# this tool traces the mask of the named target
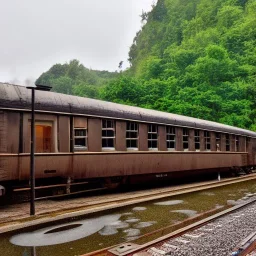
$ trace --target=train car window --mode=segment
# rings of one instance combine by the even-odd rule
[[[238,152],[239,150],[239,136],[236,135],[235,138],[235,152]]]
[[[189,146],[188,142],[189,134],[189,130],[187,128],[183,128],[183,149],[184,151],[188,151]]]
[[[87,150],[87,129],[85,128],[74,128],[74,150]]]
[[[226,134],[226,151],[230,151],[230,138],[229,134]]]
[[[221,134],[220,133],[216,133],[216,151],[221,151]]]
[[[148,149],[151,150],[158,150],[158,129],[157,125],[153,124],[149,124],[148,127]]]
[[[35,151],[38,153],[47,153],[52,152],[52,123],[50,122],[35,122],[36,141],[35,147],[36,145]]]
[[[115,147],[115,122],[112,120],[102,120],[102,148],[105,149],[114,149]]]
[[[166,127],[166,137],[167,149],[170,150],[175,150],[176,146],[176,134],[175,127],[167,126]]]
[[[196,151],[200,151],[200,131],[199,130],[195,130],[194,139],[195,137],[195,149]]]
[[[208,131],[204,131],[204,135],[205,149],[206,151],[210,151],[211,150],[210,137],[210,132]]]
[[[135,122],[127,122],[126,125],[126,145],[127,149],[138,149],[138,124]]]

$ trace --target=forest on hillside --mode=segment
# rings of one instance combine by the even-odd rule
[[[137,33],[130,48],[129,54],[130,68],[122,72],[95,71],[85,68],[77,59],[65,64],[56,64],[38,78],[37,82],[52,85],[54,91],[99,99],[190,116],[223,123],[249,129],[256,130],[256,0],[158,0],[149,13],[143,12],[141,16],[143,26]]]

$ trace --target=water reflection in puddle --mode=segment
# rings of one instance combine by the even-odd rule
[[[71,225],[76,225],[75,229],[64,230],[66,226],[70,226],[71,224],[65,225],[57,225],[53,227],[40,229],[32,232],[15,235],[10,238],[10,242],[16,245],[23,246],[44,246],[65,243],[83,238],[92,235],[100,230],[106,225],[113,222],[117,221],[121,216],[119,213],[114,215],[107,215],[102,217],[89,219],[81,221],[78,223],[73,223]],[[51,233],[49,231],[58,229],[65,231],[62,231]]]
[[[215,196],[215,193],[211,192],[202,192],[201,195],[211,196]]]
[[[114,226],[108,225],[110,226],[106,226],[98,232],[100,233],[98,234],[105,236],[113,235],[117,233],[118,233],[117,227],[116,229]]]
[[[129,219],[125,220],[125,222],[130,223],[134,223],[140,221],[140,219],[132,218],[133,219]]]
[[[145,228],[151,226],[153,226],[151,225],[158,223],[155,221],[151,221],[147,222],[141,222],[133,226],[138,229]]]
[[[184,214],[188,216],[188,217],[192,217],[196,215],[197,213],[197,211],[193,210],[183,209],[185,210],[172,210],[171,212]]]
[[[182,200],[168,200],[170,201],[166,201],[154,203],[154,205],[161,205],[168,206],[180,204],[184,203],[184,201]]]
[[[207,211],[224,207],[230,207],[230,204],[235,204],[247,202],[241,197],[247,197],[249,201],[252,194],[256,192],[255,181],[251,181],[226,187],[213,189],[202,192],[202,191],[173,197],[160,199],[146,203],[140,203],[137,207],[133,206],[129,206],[108,212],[102,217],[94,216],[89,219],[80,221],[76,220],[65,225],[57,225],[32,232],[28,232],[11,237],[8,235],[0,236],[0,240],[1,256],[18,255],[30,255],[25,252],[30,252],[30,248],[22,247],[23,246],[39,246],[37,254],[41,256],[46,256],[50,255],[57,256],[82,255],[88,252],[121,243],[121,242],[135,240],[140,236],[140,242],[151,238],[148,236],[141,238],[141,236],[162,228],[180,223],[189,218]],[[14,246],[9,241],[14,243],[21,246]],[[234,201],[227,201],[232,199]]]
[[[134,214],[131,212],[125,212],[127,213],[123,213],[122,216],[129,216]]]
[[[120,229],[125,228],[129,226],[129,224],[125,222],[119,220],[119,221],[114,222],[109,225],[118,229]]]
[[[140,230],[138,229],[131,228],[123,231],[123,232],[127,234],[125,235],[128,237],[134,237],[140,235]]]
[[[146,207],[135,207],[131,210],[136,211],[143,211],[147,209]]]

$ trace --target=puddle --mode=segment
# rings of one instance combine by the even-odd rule
[[[129,227],[129,224],[125,222],[119,220],[119,221],[114,222],[109,225],[113,227],[114,227],[118,229],[126,228]]]
[[[132,228],[122,231],[127,234],[125,235],[128,237],[133,237],[141,235],[140,234],[140,230],[139,229],[135,229]]]
[[[44,234],[56,233],[62,231],[71,230],[72,228],[72,230],[83,225],[84,224],[71,224],[67,225],[56,228],[46,231]]]
[[[170,201],[166,201],[154,203],[154,205],[168,206],[180,204],[184,203],[184,201],[182,200],[168,200]]]
[[[114,226],[106,226],[101,230],[100,229],[99,234],[105,236],[114,235],[114,234],[118,233],[117,227],[116,229]]]
[[[129,216],[134,214],[131,212],[125,212],[127,213],[123,213],[122,216]]]
[[[125,222],[130,223],[134,223],[140,221],[140,219],[138,219],[132,218],[134,219],[129,219],[125,220]]]
[[[211,196],[215,196],[215,193],[211,192],[202,192],[201,195]]]
[[[153,238],[157,238],[158,235],[146,236],[138,239],[138,237],[169,226],[171,228],[158,234],[164,235],[175,230],[174,225],[182,222],[186,219],[210,210],[229,207],[233,205],[244,203],[246,199],[250,200],[252,195],[256,192],[255,184],[255,180],[251,181],[203,191],[200,191],[189,194],[180,195],[143,203],[136,205],[123,207],[116,210],[109,210],[101,213],[97,213],[87,219],[75,220],[60,225],[56,225],[34,231],[27,231],[27,229],[22,233],[13,236],[10,234],[0,235],[0,240],[1,256],[18,255],[30,255],[31,248],[37,249],[37,255],[44,256],[59,256],[82,255],[92,251],[122,243],[122,242],[135,240],[135,243],[147,242]]]
[[[231,206],[236,205],[240,203],[235,200],[227,200],[227,204],[229,205],[233,205]]]
[[[197,213],[197,211],[193,210],[187,210],[183,209],[185,210],[172,210],[171,212],[179,213],[187,215],[188,217],[192,217],[196,215]]]
[[[89,236],[97,232],[103,228],[107,224],[118,220],[121,216],[120,214],[108,215],[102,217],[89,219],[82,221],[79,223],[72,223],[67,226],[76,226],[75,233],[73,229],[66,230],[67,225],[57,225],[55,226],[41,229],[31,232],[18,234],[11,237],[9,241],[13,244],[21,246],[44,246],[53,245],[70,242],[76,240]],[[60,230],[53,233],[52,230]]]
[[[223,205],[216,204],[215,207],[217,209],[223,208],[225,206]]]
[[[145,228],[151,226],[153,226],[151,225],[158,223],[155,221],[151,221],[147,222],[141,222],[133,226],[138,229]]]
[[[143,211],[147,209],[146,207],[135,207],[131,210],[136,211]]]

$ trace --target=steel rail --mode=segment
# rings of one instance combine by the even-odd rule
[[[128,255],[131,256],[137,253],[143,252],[147,249],[153,246],[160,244],[169,239],[179,237],[185,234],[205,225],[219,218],[224,216],[241,209],[247,206],[256,202],[256,198],[246,203],[245,203],[232,207],[208,217],[179,229],[146,243],[142,245],[132,243],[132,249],[128,250],[125,252],[121,253],[115,252],[116,249],[121,248],[125,246],[130,243],[122,243],[106,248],[96,251],[88,253],[79,256],[90,256],[103,255],[108,256],[115,255],[124,256]],[[155,231],[151,232],[154,233],[160,232],[166,229],[170,228],[169,225],[168,227],[159,229]],[[147,236],[149,234],[144,234],[136,239],[136,240]]]
[[[119,198],[112,198],[100,203],[98,202],[91,202],[90,206],[99,207],[103,205],[106,206],[110,204],[122,203],[125,204],[131,204],[135,202],[139,203],[147,201],[150,201],[176,195],[194,192],[209,189],[232,184],[246,181],[256,179],[256,174],[252,174],[236,178],[231,178],[219,181],[212,182],[208,182],[203,184],[201,183],[194,185],[183,185],[175,188],[171,188],[165,189],[163,188],[159,190],[151,192],[146,191],[147,195],[139,193],[134,195],[134,194]],[[104,187],[102,188],[98,188],[79,191],[76,191],[68,194],[66,193],[58,195],[54,195],[36,198],[35,201],[42,200],[52,199],[56,198],[65,197],[72,195],[80,194],[88,192],[98,191],[103,190],[108,190]],[[31,189],[25,189],[28,191]],[[82,207],[77,207],[80,208]]]

